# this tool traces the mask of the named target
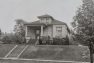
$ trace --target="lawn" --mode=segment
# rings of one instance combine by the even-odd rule
[[[72,61],[89,61],[89,57],[85,58],[83,58],[83,52],[86,51],[89,53],[88,48],[88,47],[83,46],[85,47],[71,46],[73,45],[67,46],[62,45],[64,46],[59,46],[55,45],[57,46],[50,45],[52,46],[48,45],[43,45],[41,46],[30,46],[24,51],[20,57],[20,58],[24,58],[27,59],[25,58],[30,59],[38,59],[51,60],[59,60]]]
[[[29,45],[26,49],[20,56],[19,58],[29,59],[33,59],[48,60],[59,60],[63,61],[61,60],[68,61],[89,61],[89,57],[83,58],[83,52],[87,51],[89,55],[89,52],[88,47],[84,46],[83,47],[79,46],[69,45],[70,46],[58,45],[40,45],[32,46],[34,45]],[[0,57],[5,57],[5,55],[16,45],[12,44],[0,44]],[[24,49],[22,48],[26,45],[18,45],[19,47],[13,51],[16,51],[13,53],[17,53],[16,56],[18,54],[21,49]]]
[[[17,57],[19,55],[26,45],[18,45],[11,53],[8,57]]]
[[[0,57],[4,57],[15,45],[11,44],[13,45],[9,44],[0,44]]]

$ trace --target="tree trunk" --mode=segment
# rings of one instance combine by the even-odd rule
[[[91,50],[90,51],[90,63],[93,63],[93,54]]]
[[[89,46],[90,46],[89,50],[90,48],[90,63],[93,63],[93,45],[91,41]]]

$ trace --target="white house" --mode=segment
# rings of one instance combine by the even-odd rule
[[[38,16],[39,20],[38,20],[34,22],[30,22],[23,24],[25,25],[25,29],[26,35],[25,36],[28,43],[28,40],[33,39],[38,39],[38,37],[43,36],[49,36],[51,38],[58,37],[65,38],[67,35],[68,37],[69,31],[67,24],[61,21],[59,21],[53,18],[52,16],[48,15],[41,15],[43,16]]]

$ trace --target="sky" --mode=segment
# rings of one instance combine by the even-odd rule
[[[42,16],[40,15],[48,14],[52,16],[56,19],[64,22],[68,24],[69,28],[71,26],[70,24],[73,20],[73,16],[74,16],[77,10],[80,6],[82,3],[82,1],[80,0],[0,0],[0,30],[1,28],[2,32],[6,32],[10,33],[14,31],[13,30],[15,24],[15,20],[18,19],[22,19],[28,22],[32,22],[38,20],[37,16]]]

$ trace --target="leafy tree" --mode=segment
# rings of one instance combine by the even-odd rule
[[[16,22],[15,28],[14,29],[15,35],[18,39],[18,42],[21,43],[25,42],[25,31],[24,24],[24,20],[20,19],[17,19]]]
[[[77,11],[76,15],[74,17],[74,21],[72,23],[73,27],[76,32],[77,41],[78,40],[79,40],[86,43],[83,43],[87,45],[90,43],[86,42],[86,41],[90,39],[90,41],[94,42],[94,40],[89,38],[93,38],[94,36],[94,4],[92,0],[83,0],[83,4],[82,5]]]
[[[82,5],[77,11],[76,15],[74,17],[74,21],[72,23],[73,27],[76,32],[75,37],[77,38],[75,39],[82,43],[89,46],[90,52],[91,63],[93,63],[93,58],[92,51],[94,50],[92,50],[94,42],[94,1],[92,0],[83,0],[83,4]]]

